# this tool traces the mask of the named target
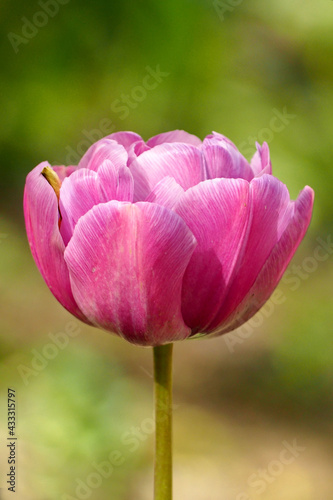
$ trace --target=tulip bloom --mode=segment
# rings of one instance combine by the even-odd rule
[[[314,193],[307,185],[295,201],[291,201],[287,187],[273,175],[267,143],[260,146],[249,164],[230,140],[216,132],[201,140],[183,131],[174,131],[158,135],[145,142],[137,134],[130,132],[115,133],[93,144],[76,166],[51,166],[44,161],[27,175],[24,198],[24,209],[27,233],[33,257],[46,283],[56,298],[67,310],[86,323],[114,332],[135,344],[157,346],[184,339],[197,334],[219,335],[233,330],[252,317],[271,295],[307,230],[311,217]]]

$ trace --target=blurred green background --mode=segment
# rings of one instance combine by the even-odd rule
[[[333,393],[333,306],[332,228],[333,2],[302,0],[273,2],[232,0],[106,1],[44,0],[31,2],[3,0],[0,7],[1,103],[0,141],[2,191],[1,195],[0,244],[1,285],[0,368],[0,469],[3,498],[12,498],[5,483],[7,470],[6,427],[7,387],[17,389],[18,476],[16,500],[62,500],[85,499],[142,500],[152,497],[153,430],[152,411],[152,352],[77,322],[56,302],[38,273],[26,241],[22,212],[22,194],[26,174],[43,159],[53,164],[74,162],[95,139],[116,130],[134,130],[146,138],[163,131],[181,128],[202,137],[215,130],[229,136],[249,160],[253,152],[255,139],[270,145],[274,174],[287,184],[294,199],[306,183],[314,187],[317,197],[311,226],[274,298],[244,329],[214,340],[192,340],[175,345],[175,487],[175,500],[315,500],[333,499]]]

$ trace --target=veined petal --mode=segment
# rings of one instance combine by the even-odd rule
[[[176,143],[159,145],[143,153],[131,163],[130,167],[134,180],[135,185],[134,200],[136,201],[145,200],[157,183],[167,176],[173,177],[178,184],[185,190],[199,183],[203,178],[203,169],[201,151],[193,145]]]
[[[217,142],[222,141],[220,142],[229,144],[229,146],[233,147],[237,152],[238,150],[238,149],[234,143],[227,137],[221,134],[214,131],[213,130],[212,134],[207,135],[204,140],[215,140],[215,142]]]
[[[97,172],[84,168],[79,169],[70,176],[64,179],[60,191],[60,195],[59,206],[62,218],[60,230],[65,245],[67,245],[73,233],[76,224],[80,217],[88,211],[95,205],[99,203],[100,199],[99,186]]]
[[[61,187],[59,204],[62,217],[60,229],[61,234],[66,246],[72,236],[75,227],[80,217],[90,210],[94,206],[111,200],[128,201],[132,201],[134,188],[132,174],[127,166],[116,166],[109,160],[105,160],[99,167],[97,172],[84,168],[79,169],[73,173],[70,177],[65,178]]]
[[[182,143],[191,144],[195,146],[199,146],[203,143],[198,137],[187,132],[182,130],[175,130],[156,135],[152,137],[147,141],[147,145],[151,147],[155,147],[157,145],[165,143]]]
[[[184,193],[184,189],[176,182],[174,178],[170,177],[165,177],[156,185],[145,201],[152,203],[156,203],[170,209],[173,209],[175,205],[179,202],[181,198]]]
[[[48,162],[43,162],[36,167],[28,174],[24,192],[24,211],[27,234],[31,251],[38,268],[42,275],[48,287],[59,302],[70,312],[78,318],[87,323],[90,323],[79,308],[73,297],[70,284],[68,270],[64,258],[64,251],[65,247],[58,226],[59,218],[58,201],[55,192],[51,186],[41,173],[44,167],[49,166]]]
[[[280,240],[293,217],[294,209],[294,202],[290,201],[288,189],[281,181],[270,175],[265,174],[252,180],[250,184],[251,222],[241,258],[238,264],[237,274],[229,290],[223,306],[212,323],[210,327],[214,329],[223,324],[234,312],[257,280],[258,276],[274,248]],[[273,286],[270,281],[267,286]],[[271,291],[275,289],[274,285]]]
[[[150,203],[139,203],[135,204],[112,201],[96,206],[80,219],[65,252],[65,259],[69,268],[73,293],[80,306],[92,323],[107,330],[112,331],[134,343],[144,345],[159,345],[188,337],[191,331],[184,323],[181,313],[181,290],[183,276],[196,244],[195,239],[183,220],[173,212],[159,205]]]
[[[261,147],[260,144],[256,143],[257,150],[253,157],[251,161],[251,168],[255,176],[261,175],[265,173],[272,175],[272,167],[270,159],[270,154],[268,145],[265,141]]]
[[[111,200],[126,201],[133,202],[134,186],[134,181],[130,169],[126,166],[115,167],[113,163],[106,159],[98,169],[98,176],[101,194],[100,199],[101,202],[106,202]]]
[[[141,140],[134,143],[132,143],[128,150],[128,161],[127,163],[129,167],[132,162],[134,160],[144,152],[151,149],[143,140]]]
[[[281,279],[290,261],[295,253],[307,230],[311,220],[314,197],[314,191],[307,185],[300,194],[296,201],[291,202],[292,206],[292,214],[286,227],[282,234],[270,253],[251,288],[250,288],[240,304],[216,331],[214,335],[219,335],[231,331],[250,319],[265,303],[271,295]]]
[[[184,276],[182,298],[182,309],[184,320],[192,329],[194,333],[205,330],[210,324],[221,307],[235,272],[235,268],[242,248],[247,228],[250,212],[248,200],[249,196],[249,183],[241,179],[216,179],[205,181],[185,192],[175,210],[183,219],[194,235],[198,243]]]
[[[78,167],[76,166],[52,166],[52,169],[55,171],[59,178],[61,182],[67,177],[71,175],[72,173],[76,171]]]
[[[252,169],[247,161],[235,147],[225,140],[216,140],[215,137],[211,139],[205,139],[203,144],[202,151],[205,159],[206,171],[206,176],[208,179],[219,178],[241,178],[250,181],[254,176]]]
[[[107,138],[103,138],[92,145],[82,157],[79,163],[78,168],[86,168],[95,171],[97,171],[99,167],[103,162],[105,160],[109,160],[113,163],[115,167],[119,168],[122,166],[126,166],[128,157],[125,147],[113,140]]]
[[[123,146],[126,150],[127,151],[129,150],[132,144],[138,141],[142,141],[142,139],[140,135],[136,133],[129,131],[119,131],[121,132],[116,132],[109,135],[104,139],[110,139],[115,141],[119,144]]]

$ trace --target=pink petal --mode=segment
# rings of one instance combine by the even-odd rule
[[[79,163],[78,168],[86,168],[91,170],[96,171],[103,162],[105,160],[110,160],[118,169],[122,166],[126,166],[128,157],[127,153],[124,147],[116,142],[117,141],[105,138],[98,141],[91,146],[81,159]]]
[[[211,139],[206,138],[204,141],[202,150],[204,155],[206,167],[206,178],[210,179],[217,178],[241,178],[250,181],[254,176],[253,172],[249,164],[239,151],[234,148],[228,141],[222,140],[217,141],[215,138]]]
[[[133,201],[134,185],[134,181],[130,170],[127,166],[115,167],[109,160],[105,160],[98,169],[98,176],[101,194],[100,201],[105,201],[104,202],[112,200],[125,201]]]
[[[99,203],[100,197],[98,178],[97,173],[92,170],[82,168],[73,173],[70,177],[65,178],[60,189],[60,195],[59,206],[62,217],[60,228],[60,232],[66,246],[67,245],[73,233],[76,224],[80,217],[88,211],[95,205]]]
[[[165,143],[184,143],[191,144],[195,146],[199,146],[203,143],[197,136],[190,134],[185,131],[181,130],[176,130],[168,132],[162,133],[152,137],[147,141],[147,145],[151,147],[155,147],[157,145]]]
[[[63,256],[65,247],[58,228],[59,216],[57,197],[53,189],[41,173],[44,167],[49,166],[48,162],[43,162],[36,167],[28,174],[24,192],[24,211],[27,234],[30,247],[37,266],[50,290],[59,302],[70,312],[78,318],[87,323],[90,323],[79,308],[73,297],[70,285],[68,270]]]
[[[214,318],[221,307],[233,277],[247,228],[250,211],[248,200],[249,196],[249,184],[243,179],[215,179],[205,181],[187,191],[177,206],[176,211],[183,219],[194,235],[198,243],[184,276],[182,299],[182,310],[185,323],[191,327],[193,332],[204,331]]]
[[[133,132],[127,131],[119,131],[121,132],[116,132],[109,135],[104,139],[110,139],[115,141],[119,144],[121,145],[128,151],[132,145],[134,143],[138,141],[142,141],[142,140],[141,136]]]
[[[205,140],[214,140],[215,142],[219,142],[226,143],[230,146],[237,151],[238,151],[238,149],[234,143],[227,137],[221,134],[214,131],[213,130],[212,134],[207,135],[205,138]]]
[[[174,144],[165,144],[159,145],[143,153],[131,163],[130,167],[135,183],[135,188],[134,201],[145,200],[157,183],[167,176],[173,177],[178,184],[185,190],[199,183],[203,178],[202,159],[200,150],[192,145],[186,144],[172,143]]]
[[[173,212],[156,204],[146,203],[133,204],[113,201],[96,206],[80,219],[65,252],[65,259],[69,267],[73,292],[80,306],[92,323],[107,330],[112,331],[134,343],[144,345],[159,345],[188,337],[190,330],[184,323],[181,313],[181,291],[183,275],[195,247],[195,239],[183,220]]]
[[[223,324],[234,312],[252,288],[268,258],[286,230],[293,217],[294,209],[294,202],[290,201],[288,189],[283,183],[274,177],[266,174],[253,180],[250,184],[251,222],[247,240],[244,245],[242,258],[239,260],[237,272],[222,308],[212,323],[210,328],[214,329]],[[273,291],[276,285],[270,281],[267,285]]]
[[[173,209],[175,205],[179,202],[184,193],[183,188],[171,177],[165,177],[156,185],[145,201],[151,203],[153,202],[166,207],[166,208]]]
[[[252,286],[244,297],[242,301],[215,333],[218,335],[233,330],[251,318],[265,303],[271,295],[281,279],[290,261],[295,253],[307,230],[311,220],[314,197],[314,191],[307,185],[300,194],[296,201],[291,202],[292,206],[292,214],[286,227],[279,240],[270,253]]]
[[[253,157],[251,161],[251,167],[253,172],[255,176],[262,175],[263,173],[272,174],[272,165],[271,165],[269,149],[268,145],[265,141],[261,147],[257,142],[256,144],[257,150]]]
[[[61,182],[67,177],[71,175],[72,173],[76,171],[78,167],[76,166],[52,166],[52,169],[55,171],[59,178]]]
[[[146,144],[143,140],[141,140],[131,144],[130,148],[128,150],[128,160],[127,164],[130,165],[134,159],[135,159],[144,152],[149,150],[152,149],[148,146]]]
[[[70,176],[64,180],[60,190],[60,200],[59,204],[62,217],[60,231],[66,246],[72,236],[75,227],[80,217],[90,210],[95,205],[112,200],[127,201],[132,201],[134,188],[132,175],[128,167],[124,166],[117,167],[109,160],[105,160],[100,166],[96,172],[85,168],[79,169]]]

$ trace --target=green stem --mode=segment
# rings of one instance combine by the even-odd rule
[[[156,438],[155,443],[155,466],[154,489],[154,500],[172,500],[172,353],[173,343],[165,345],[154,347],[154,375],[155,407]]]

